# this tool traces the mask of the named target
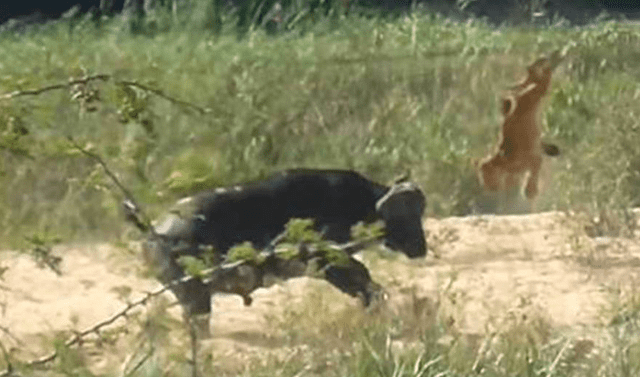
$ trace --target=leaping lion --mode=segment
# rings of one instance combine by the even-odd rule
[[[525,189],[525,196],[532,201],[539,193],[538,182],[543,153],[550,156],[556,156],[561,152],[557,146],[542,141],[538,115],[540,104],[550,85],[553,71],[563,59],[558,50],[549,56],[537,60],[527,68],[527,76],[524,81],[511,88],[509,94],[503,98],[501,111],[504,118],[502,125],[497,151],[479,162],[479,180],[487,191],[502,191],[517,187],[521,184],[521,178],[524,173],[529,172]]]

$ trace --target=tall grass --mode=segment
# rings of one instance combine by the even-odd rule
[[[112,82],[91,84],[89,89],[99,91],[99,100],[87,105],[64,90],[0,100],[0,129],[3,133],[1,191],[7,201],[0,207],[1,237],[5,245],[15,245],[21,234],[50,228],[70,239],[117,237],[124,229],[118,210],[118,198],[94,162],[68,148],[67,135],[94,147],[155,215],[174,199],[206,188],[259,178],[279,169],[302,166],[355,169],[383,183],[408,170],[427,194],[429,216],[461,215],[474,211],[480,194],[472,162],[486,154],[497,138],[499,119],[497,100],[501,91],[522,75],[525,64],[557,48],[569,50],[568,59],[558,71],[542,115],[546,138],[560,145],[564,156],[548,164],[551,168],[537,210],[636,206],[640,156],[635,147],[638,133],[637,109],[640,44],[637,26],[607,23],[581,28],[492,28],[480,22],[457,23],[431,14],[415,13],[395,18],[331,16],[272,37],[260,28],[250,30],[239,40],[230,17],[218,36],[193,23],[145,34],[132,35],[119,19],[96,28],[91,23],[57,24],[18,36],[0,35],[0,92],[37,88],[89,74],[108,73],[121,80],[133,80],[208,110],[202,115],[141,90],[125,90]]]

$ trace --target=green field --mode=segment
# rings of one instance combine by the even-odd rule
[[[0,189],[7,202],[0,210],[2,244],[15,246],[24,232],[51,230],[67,239],[116,238],[126,229],[118,212],[120,196],[95,163],[68,146],[68,135],[100,154],[153,215],[159,213],[176,198],[206,188],[259,178],[276,170],[291,167],[323,167],[355,169],[384,183],[408,171],[428,196],[428,216],[463,215],[474,211],[480,193],[472,162],[488,154],[497,138],[500,119],[497,102],[502,91],[522,75],[527,63],[557,48],[568,52],[568,60],[558,69],[542,115],[545,138],[560,145],[564,156],[551,163],[544,193],[537,204],[537,210],[582,209],[593,211],[637,206],[640,162],[637,108],[640,67],[640,36],[638,26],[612,22],[579,28],[557,27],[493,28],[481,22],[456,23],[433,15],[417,14],[399,18],[331,17],[299,30],[270,37],[259,27],[240,38],[230,29],[217,36],[192,26],[177,27],[162,33],[132,36],[117,20],[98,30],[90,23],[56,25],[19,36],[3,35],[0,39],[0,92],[35,89],[94,74],[109,74],[114,80],[94,83],[73,93],[64,89],[0,100],[0,124],[3,160]],[[116,84],[130,80],[205,110],[204,114],[145,91]]]
[[[239,37],[229,20],[218,35],[206,30],[198,19],[170,27],[160,22],[145,33],[131,34],[123,21],[115,19],[97,27],[89,22],[54,24],[18,35],[0,34],[0,94],[21,91],[21,95],[0,97],[0,195],[0,244],[5,248],[29,248],[28,237],[60,238],[66,243],[99,240],[118,243],[139,237],[123,219],[120,209],[121,194],[95,162],[72,147],[68,137],[101,156],[152,216],[160,214],[177,198],[208,188],[257,179],[284,168],[301,167],[354,169],[375,180],[386,183],[407,172],[427,195],[429,218],[476,213],[483,198],[472,163],[491,151],[498,135],[500,93],[523,75],[526,64],[559,48],[568,54],[564,63],[559,67],[541,115],[545,139],[560,145],[562,156],[547,163],[545,185],[535,211],[560,210],[619,213],[640,203],[640,25],[616,22],[596,23],[585,27],[547,26],[495,27],[479,21],[456,22],[430,14],[418,13],[398,17],[328,16],[274,35],[256,27]],[[360,339],[366,339],[350,358],[343,355],[341,375],[406,376],[437,358],[437,369],[426,369],[425,376],[471,375],[464,355],[441,354],[442,347],[425,334],[426,352],[393,358],[385,348],[387,319],[370,319]],[[553,363],[561,345],[533,354],[527,347],[513,351],[513,367],[484,376],[532,376]],[[98,74],[109,75],[109,80],[31,94],[23,92]],[[296,363],[285,367],[270,364],[257,369],[255,375],[295,375]],[[636,347],[624,349],[610,376],[635,374],[619,372]]]

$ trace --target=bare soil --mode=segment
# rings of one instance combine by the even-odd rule
[[[368,313],[388,312],[403,315],[403,311],[412,310],[431,316],[443,319],[459,332],[481,336],[500,329],[508,318],[525,313],[553,331],[565,331],[584,336],[610,321],[617,299],[638,280],[640,249],[636,235],[593,237],[598,221],[574,214],[550,212],[538,214],[499,216],[488,215],[426,220],[425,227],[428,233],[429,253],[426,259],[417,261],[379,251],[366,251],[361,258],[371,269],[374,279],[386,287],[390,298]],[[108,245],[58,247],[55,251],[63,260],[63,273],[60,277],[48,269],[40,269],[31,257],[14,252],[3,252],[1,265],[8,268],[0,284],[0,340],[13,356],[27,361],[50,353],[55,336],[67,339],[74,331],[86,329],[120,311],[126,304],[159,287],[159,282],[146,276],[141,257],[129,251]],[[242,368],[253,356],[267,352],[283,355],[291,354],[292,341],[286,323],[297,320],[303,325],[326,323],[333,313],[340,318],[366,312],[359,301],[341,293],[325,282],[307,278],[298,278],[255,291],[253,306],[245,307],[238,296],[215,295],[211,325],[212,337],[204,342],[217,364],[225,369]],[[129,369],[138,344],[142,344],[141,332],[150,311],[166,310],[170,345],[183,354],[188,350],[188,336],[181,323],[181,312],[178,306],[157,305],[141,308],[137,317],[119,320],[109,327],[110,336],[101,342],[87,342],[81,347],[92,371],[99,373]],[[307,311],[309,298],[323,302],[319,319]],[[174,302],[173,296],[167,293],[164,302]],[[319,328],[317,336],[324,336]]]

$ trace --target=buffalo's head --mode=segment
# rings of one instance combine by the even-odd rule
[[[386,245],[392,249],[401,251],[411,258],[422,257],[426,255],[427,247],[424,231],[422,225],[422,216],[426,207],[426,199],[423,193],[418,186],[410,182],[403,182],[392,186],[389,190],[376,204],[376,210],[379,216],[384,220],[387,234],[385,240]]]

